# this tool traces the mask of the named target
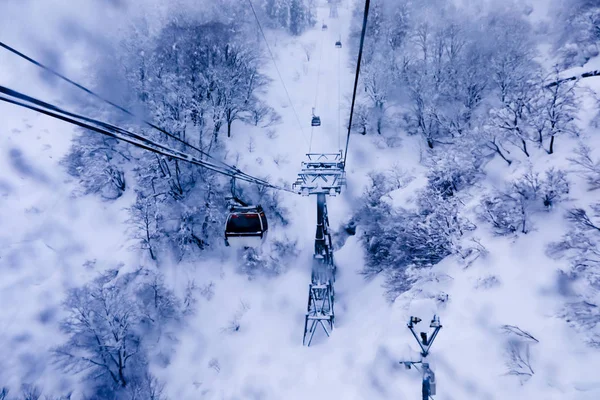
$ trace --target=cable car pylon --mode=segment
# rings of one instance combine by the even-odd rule
[[[344,160],[341,151],[337,153],[308,153],[306,162],[302,162],[302,169],[293,187],[300,194],[304,196],[317,195],[317,215],[314,253],[312,263],[311,282],[309,286],[308,301],[303,334],[303,345],[310,346],[316,331],[320,326],[328,337],[334,326],[335,319],[334,306],[335,296],[334,287],[336,268],[333,256],[333,248],[329,225],[326,199],[327,195],[334,196],[341,193],[341,189],[345,184]]]

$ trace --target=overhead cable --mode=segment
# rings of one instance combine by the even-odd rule
[[[63,110],[53,105],[4,87],[0,85],[0,101],[29,109],[63,121],[125,142],[148,151],[203,167],[218,173],[244,181],[279,190],[296,193],[290,189],[272,184],[265,180],[248,175],[230,166],[222,167],[174,149],[137,134],[116,126],[100,121]]]
[[[259,19],[253,4],[251,0],[247,0],[248,3],[251,9],[260,32],[262,36],[273,64],[286,94],[289,104],[292,109],[299,127],[301,133],[305,141],[310,145],[303,128],[301,121],[297,112],[295,108],[292,100],[279,69],[273,53],[270,47],[267,39]]]
[[[142,121],[146,125],[187,146],[193,149],[206,157],[224,165],[227,165],[199,148],[183,140],[177,136],[150,122],[141,118],[122,106],[111,101],[82,85],[74,81],[52,68],[30,57],[10,46],[0,41],[0,47],[5,49],[10,52],[51,74],[74,86],[88,94],[104,102],[130,116]]]
[[[347,136],[345,149],[344,156],[344,171],[347,161],[348,154],[348,149],[352,127],[353,116],[355,105],[358,84],[362,59],[363,50],[368,18],[369,8],[370,4],[370,0],[365,0],[365,4],[363,20],[361,35],[358,58],[357,62],[355,78],[352,100],[349,119]]]

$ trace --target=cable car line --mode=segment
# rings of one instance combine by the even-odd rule
[[[338,52],[338,111],[337,119],[338,135],[338,148],[341,150],[341,115],[341,79],[342,81],[341,72],[341,52]]]
[[[324,39],[325,35],[324,34],[321,38],[320,49],[319,54],[319,58],[317,72],[316,87],[315,92],[314,105],[315,109],[316,109],[318,101],[319,89],[320,78],[321,72],[321,68],[323,55]]]
[[[85,123],[73,118],[63,115],[58,112],[52,111],[48,109],[32,105],[6,97],[0,95],[0,100],[14,105],[29,109],[80,127],[126,142],[135,146],[158,154],[192,162],[189,159],[176,154],[168,154],[159,150],[158,150],[151,145],[138,140],[134,135],[123,135]],[[217,172],[224,173],[211,166],[206,166],[206,168],[214,170]]]
[[[341,82],[342,78],[341,71],[341,51],[337,51],[338,63],[337,67],[338,83],[338,106],[337,125],[338,135],[337,133],[338,139],[338,149],[342,150],[341,149]],[[337,42],[335,46],[339,50],[341,47],[341,24],[338,22],[338,26],[340,41]],[[340,43],[340,47],[336,46],[338,42]]]
[[[192,156],[164,151],[158,149],[154,147],[154,143],[146,139],[138,139],[138,135],[132,134],[127,135],[120,132],[112,132],[107,129],[103,129],[98,127],[61,114],[57,111],[51,111],[45,108],[28,104],[2,96],[0,96],[0,100],[14,105],[29,109],[80,127],[115,138],[151,152],[189,162],[228,176],[235,176],[228,171],[225,171],[220,168],[202,161],[195,160]],[[244,180],[253,183],[260,183],[241,176],[237,176],[238,179]],[[87,118],[81,117],[82,121]]]
[[[347,136],[344,155],[344,166],[343,170],[345,170],[348,149],[352,127],[353,114],[354,112],[358,83],[362,58],[365,37],[368,17],[370,2],[370,0],[365,0],[365,4],[363,21],[361,35],[358,57],[356,69],[355,79],[353,93],[348,126]]]
[[[217,159],[208,153],[182,139],[160,127],[142,118],[125,108],[107,99],[84,86],[74,81],[50,67],[30,57],[10,46],[0,41],[0,46],[10,52],[29,62],[74,86],[88,94],[104,102],[128,115],[141,121],[146,125],[191,148],[210,159],[211,159],[226,166],[228,165]]]
[[[97,125],[105,129],[117,132],[141,141],[166,150],[175,152],[183,157],[188,156],[188,155],[177,150],[174,150],[160,143],[154,142],[142,136],[126,130],[117,126],[71,112],[65,110],[51,104],[32,97],[0,85],[0,93],[34,104],[38,106],[69,117],[74,118]],[[226,165],[227,169],[232,173],[236,173],[237,169]],[[208,165],[210,165],[216,168],[223,168],[211,163],[204,161]]]
[[[304,140],[310,145],[303,128],[301,121],[295,108],[292,100],[279,69],[273,53],[270,47],[267,39],[257,14],[253,4],[251,0],[247,0],[248,3],[251,9],[260,32],[262,36],[280,81],[283,87],[287,97],[289,103],[292,109]]]
[[[308,142],[301,122],[290,96],[251,0],[247,0],[286,94],[303,136],[309,146],[308,162],[303,163],[303,168],[297,181],[292,187],[300,187],[300,192],[275,185],[242,172],[236,167],[217,160],[220,165],[196,157],[115,125],[67,111],[54,105],[0,85],[0,101],[28,109],[62,121],[115,139],[162,156],[190,163],[232,178],[232,199],[238,202],[239,206],[232,206],[226,221],[224,237],[227,246],[232,241],[243,245],[246,249],[258,240],[262,243],[268,234],[267,218],[261,206],[250,206],[237,198],[235,188],[236,180],[297,194],[317,196],[317,224],[309,298],[305,319],[303,343],[310,346],[317,325],[322,326],[328,337],[335,324],[334,304],[335,294],[333,286],[337,268],[333,260],[334,252],[329,225],[326,197],[340,194],[345,182],[345,169],[354,113],[370,4],[370,0],[365,0],[365,6],[345,149],[336,154],[311,154],[313,128]],[[0,46],[129,115],[135,117],[132,112],[108,100],[50,68],[0,42]],[[314,114],[318,99],[324,37],[322,37],[317,74],[315,99],[311,127],[320,126],[320,118]],[[338,146],[341,147],[341,56],[338,52]],[[215,158],[150,122],[141,120],[147,125],[184,144],[210,159]],[[340,26],[340,40],[334,45],[341,49],[341,30]]]
[[[318,101],[319,90],[321,69],[323,53],[324,39],[325,34],[321,37],[319,53],[319,57],[317,69],[317,75],[315,91],[314,106],[312,110],[311,131],[309,149],[309,153],[312,152],[312,147],[313,135],[315,126],[320,126],[321,122],[319,116],[317,116],[316,112]],[[318,124],[316,123],[318,118]]]
[[[345,150],[337,154],[308,154],[308,161],[303,163],[303,168],[299,175],[298,181],[293,185],[298,187],[301,194],[308,196],[317,195],[317,222],[311,279],[303,336],[303,345],[310,346],[316,330],[318,326],[322,327],[327,337],[334,328],[335,316],[334,310],[335,296],[334,285],[337,268],[334,261],[334,255],[333,244],[329,227],[326,198],[340,193],[345,183],[345,169],[352,124],[352,120],[356,99],[357,89],[365,37],[370,1],[365,0],[365,7],[352,101]],[[340,77],[340,59],[338,56],[338,139],[340,131],[339,127],[341,102]],[[328,186],[320,182],[315,184],[311,177],[321,178]],[[341,48],[341,38],[336,44],[336,48]]]
[[[0,47],[16,55],[128,115],[139,119],[146,125],[185,145],[200,153],[201,157],[196,157],[115,125],[67,111],[54,105],[5,87],[0,85],[0,102],[4,102],[28,109],[79,127],[107,136],[153,153],[199,166],[231,178],[233,199],[238,201],[239,205],[231,208],[227,220],[224,239],[227,244],[232,239],[241,243],[255,239],[265,240],[268,230],[268,223],[263,209],[259,206],[249,206],[236,198],[235,187],[236,179],[274,189],[304,195],[317,194],[317,229],[315,237],[315,263],[311,280],[309,300],[305,323],[304,340],[310,332],[309,346],[315,329],[315,321],[319,321],[329,336],[328,331],[323,321],[327,321],[331,330],[334,320],[333,307],[335,271],[336,267],[333,261],[333,250],[327,214],[325,196],[339,194],[345,181],[344,177],[363,52],[369,10],[370,0],[365,0],[365,7],[345,149],[338,154],[320,154],[318,160],[310,159],[315,154],[307,154],[309,160],[304,166],[294,186],[300,187],[300,192],[272,184],[265,180],[246,174],[234,166],[229,165],[154,124],[137,116],[127,109],[109,100],[51,68],[24,54],[0,41]],[[308,141],[301,122],[255,9],[252,0],[247,0],[285,93],[294,114],[302,135],[308,143],[310,152],[312,147],[313,127]],[[324,41],[324,34],[321,39],[313,113],[311,127],[320,126],[320,119],[315,113],[318,100]],[[338,52],[338,146],[341,147],[341,57]],[[314,182],[317,177],[322,178],[330,187]],[[334,44],[337,49],[341,48],[341,26],[340,31],[340,39]],[[315,302],[323,303],[328,299],[328,306],[317,307]],[[217,161],[219,165],[202,159],[202,156]],[[312,321],[308,331],[308,320]],[[331,182],[325,178],[331,176]],[[329,160],[332,155],[335,159]]]
[[[209,169],[220,174],[251,183],[260,185],[274,189],[295,193],[294,191],[280,186],[274,185],[266,181],[241,172],[237,168],[229,166],[224,168],[171,148],[129,131],[116,126],[60,109],[60,108],[4,87],[0,86],[0,92],[5,95],[0,97],[1,101],[32,110],[63,121],[128,143],[132,145],[154,153],[173,158]]]

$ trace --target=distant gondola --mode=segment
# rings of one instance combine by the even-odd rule
[[[319,116],[313,116],[311,121],[311,125],[312,127],[316,127],[321,126],[321,121]]]
[[[335,46],[337,48],[342,48],[342,44],[341,41],[336,41]]]
[[[324,23],[323,22],[322,29],[324,31],[328,29],[328,26]]]

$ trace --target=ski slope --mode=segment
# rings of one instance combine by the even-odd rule
[[[559,288],[557,271],[568,268],[565,262],[552,261],[545,254],[546,245],[565,231],[560,210],[534,220],[536,231],[516,239],[494,237],[482,223],[475,233],[490,253],[468,264],[451,257],[424,273],[422,281],[391,304],[385,300],[381,277],[366,282],[361,275],[363,251],[358,237],[350,237],[335,254],[338,271],[336,283],[336,326],[330,339],[319,330],[310,348],[301,346],[316,217],[316,200],[284,193],[281,200],[293,212],[290,227],[274,229],[271,236],[297,239],[300,253],[280,277],[251,279],[238,272],[239,260],[230,251],[196,263],[160,266],[168,281],[182,298],[190,280],[199,288],[197,310],[179,334],[179,342],[168,366],[153,365],[152,372],[166,383],[166,394],[172,399],[300,399],[325,397],[345,399],[420,399],[420,375],[414,370],[406,371],[399,360],[418,359],[417,346],[405,325],[410,315],[419,315],[426,324],[436,312],[443,326],[429,359],[437,376],[438,399],[600,399],[600,354],[583,343],[582,336],[557,316],[565,299]],[[127,231],[127,206],[133,201],[131,192],[112,204],[93,197],[73,197],[76,186],[57,162],[67,151],[74,131],[68,126],[1,103],[0,168],[0,267],[0,342],[5,350],[0,361],[0,386],[10,386],[16,393],[22,383],[37,384],[47,392],[59,392],[75,382],[51,365],[50,349],[64,341],[58,328],[65,291],[88,281],[107,268],[133,269],[147,262],[131,245]],[[297,39],[272,31],[265,32],[302,125],[301,130],[272,63],[264,67],[273,80],[267,94],[269,102],[282,116],[284,123],[264,130],[235,124],[229,158],[240,155],[239,167],[247,173],[290,184],[294,179],[307,152],[336,152],[344,146],[348,101],[354,78],[346,42],[353,4],[343,1],[337,20],[328,19],[329,8],[320,6],[317,26]],[[425,148],[418,138],[403,135],[400,147],[387,148],[379,137],[352,135],[348,159],[348,187],[341,196],[328,199],[330,224],[335,231],[347,221],[368,180],[367,172],[399,167],[416,176],[414,183],[392,199],[396,205],[409,206],[426,170],[420,163]],[[64,100],[54,84],[36,71],[3,54],[0,58],[0,83],[51,100]],[[530,347],[534,375],[526,382],[506,374],[506,337],[500,327],[516,324],[540,341]],[[498,185],[527,169],[526,160],[517,160],[511,168],[496,159],[487,166],[488,177],[483,186]],[[532,154],[539,168],[568,165],[566,159],[576,142],[566,139],[558,143],[556,160],[541,161],[542,154]],[[576,179],[570,204],[588,203],[598,195],[587,192],[583,182]],[[74,60],[64,68],[77,76],[85,62],[76,45],[68,50]],[[0,24],[0,37],[9,37],[14,45],[27,47],[28,39],[11,32],[12,27]],[[310,129],[311,111],[315,106],[323,125]],[[582,124],[593,111],[591,103],[582,108]],[[344,47],[336,50],[333,43],[341,37]],[[341,123],[338,119],[338,98],[342,98]],[[475,205],[479,193],[473,193],[470,205]],[[329,30],[320,30],[324,20]],[[312,49],[308,61],[305,48]],[[63,3],[65,13],[73,12]]]
[[[172,369],[164,377],[175,398],[191,398],[200,394],[207,398],[303,399],[321,396],[349,399],[420,399],[420,374],[414,370],[406,371],[397,361],[409,359],[418,360],[418,348],[405,325],[410,315],[420,315],[427,325],[434,312],[441,316],[443,328],[428,359],[437,375],[438,399],[494,399],[517,398],[561,399],[595,399],[600,394],[593,366],[600,366],[598,354],[591,352],[564,322],[555,316],[564,300],[558,295],[556,270],[566,267],[545,257],[545,245],[561,236],[563,225],[560,213],[535,221],[539,233],[515,240],[495,238],[483,227],[475,233],[491,253],[468,266],[452,257],[425,273],[422,282],[391,305],[384,300],[381,280],[366,281],[358,274],[362,267],[362,245],[353,236],[335,254],[338,271],[336,283],[336,326],[330,339],[319,330],[311,348],[302,348],[301,340],[315,221],[315,199],[286,196],[285,202],[296,213],[290,235],[296,235],[304,251],[287,274],[275,280],[248,281],[234,273],[216,283],[216,297],[201,307],[219,322],[212,327],[202,311],[182,347],[194,350],[179,353]],[[309,130],[313,134],[308,148],[314,152],[332,152],[339,147],[337,131],[337,82],[341,77],[342,99],[346,107],[353,82],[353,69],[349,67],[347,46],[340,50],[332,47],[339,35],[335,26],[349,27],[351,5],[343,4],[338,21],[327,19],[328,8],[319,8],[318,26],[298,39],[283,38],[269,31],[268,37],[302,123],[305,136],[300,132],[274,69],[268,71],[275,80],[268,95],[272,105],[278,105],[285,124],[277,129],[276,139],[265,139],[260,153],[287,160],[271,171],[271,176],[284,179],[297,173]],[[389,169],[396,165],[418,177],[411,186],[418,188],[424,171],[419,161],[425,150],[417,138],[404,136],[400,148],[385,148],[378,137],[353,135],[350,145],[348,167],[348,188],[340,197],[328,199],[331,226],[335,229],[348,220],[352,206],[365,187],[368,171]],[[525,385],[518,377],[507,375],[505,346],[508,339],[501,329],[502,325],[517,325],[540,340],[531,350],[535,374]],[[490,177],[496,177],[498,184],[526,170],[525,160],[508,169],[500,162],[495,161],[488,166]],[[241,319],[239,332],[223,334],[223,328],[245,306],[249,307]],[[315,112],[322,117],[322,127],[309,129],[311,110],[315,105],[316,80],[320,82]],[[403,192],[393,201],[409,207],[413,196]],[[198,360],[201,367],[182,375],[182,370]],[[252,169],[253,157],[243,154],[248,169]],[[314,49],[308,62],[304,51],[306,47]],[[445,303],[434,300],[447,294],[450,300]],[[231,306],[224,315],[221,307],[229,302]],[[321,31],[322,20],[329,26],[327,31]],[[342,28],[342,38],[347,37],[347,29]],[[342,119],[348,114],[346,108],[342,111]],[[563,158],[556,165],[564,166]]]

